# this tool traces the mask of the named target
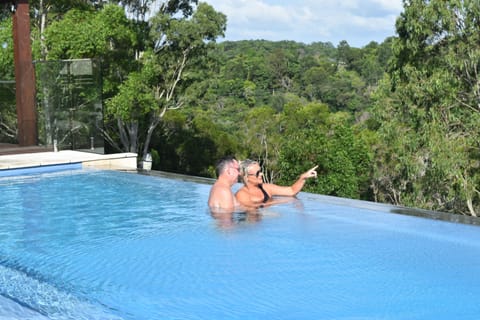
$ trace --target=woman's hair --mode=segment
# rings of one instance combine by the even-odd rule
[[[249,171],[248,173],[250,166],[251,166],[255,164],[259,164],[258,161],[250,160],[251,159],[246,159],[240,162],[240,171],[242,179],[245,185],[247,182]]]

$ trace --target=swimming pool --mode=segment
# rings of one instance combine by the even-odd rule
[[[297,200],[265,209],[255,216],[237,214],[230,219],[215,219],[208,213],[206,202],[210,185],[196,182],[112,171],[69,170],[60,172],[0,178],[1,219],[0,224],[0,295],[36,315],[32,319],[368,319],[477,319],[480,311],[480,278],[477,274],[480,263],[480,230],[478,226],[447,222],[337,204],[311,194],[301,193]]]

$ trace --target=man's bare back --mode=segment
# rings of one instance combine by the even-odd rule
[[[220,160],[217,165],[216,170],[218,179],[211,188],[208,203],[211,210],[220,211],[228,211],[232,212],[238,204],[238,203],[231,189],[232,186],[238,181],[239,171],[239,163],[234,157],[228,157]]]
[[[228,210],[234,210],[235,206],[237,205],[237,201],[231,189],[231,185],[226,184],[218,181],[212,186],[208,203],[209,207],[212,208]]]

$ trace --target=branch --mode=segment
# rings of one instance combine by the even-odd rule
[[[165,101],[166,101],[165,105],[162,109],[158,115],[159,119],[163,117],[167,110],[179,109],[183,104],[183,102],[178,102],[173,106],[169,106],[170,101],[174,95],[175,89],[178,83],[181,79],[182,74],[187,62],[189,52],[190,52],[191,48],[186,48],[182,54],[182,58],[172,75],[172,78],[170,86],[166,85],[164,89],[160,93],[161,86],[157,85],[155,89],[155,99],[160,100],[165,96]]]
[[[480,108],[478,109],[464,102],[457,98],[454,99],[458,102],[458,103],[471,110],[475,112],[480,112]]]
[[[6,124],[4,122],[0,122],[0,126],[4,128],[5,130],[6,131],[2,131],[6,136],[12,138],[16,138],[16,130],[15,130],[11,128]]]
[[[119,130],[120,136],[120,140],[122,143],[124,147],[124,150],[128,150],[129,148],[130,143],[129,142],[128,136],[124,127],[124,125],[123,121],[119,118],[117,120],[117,126]]]
[[[167,110],[171,110],[180,109],[183,105],[183,101],[179,102],[177,102],[172,106],[167,106],[163,107],[161,111],[158,116],[160,118],[162,118],[166,112]]]
[[[187,58],[190,51],[190,48],[188,48],[183,51],[182,56],[181,62],[179,64],[172,77],[175,78],[172,82],[172,83],[167,93],[166,100],[169,101],[172,97],[175,90],[176,86],[181,79],[181,76],[186,65]]]
[[[119,152],[123,152],[122,148],[118,145],[110,135],[102,128],[97,126],[97,130],[99,130],[104,139],[116,150]]]
[[[161,87],[162,86],[159,85],[155,86],[155,99],[158,100],[162,99],[163,95],[164,97],[165,91],[166,90],[162,90],[162,91],[160,94]]]

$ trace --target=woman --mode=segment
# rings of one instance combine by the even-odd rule
[[[248,159],[241,162],[241,176],[243,180],[244,186],[238,190],[235,196],[240,203],[241,204],[246,207],[253,207],[255,208],[262,207],[266,204],[269,205],[273,204],[272,199],[273,196],[294,196],[300,192],[308,178],[317,177],[316,166],[302,174],[298,180],[292,186],[281,186],[263,182],[263,175],[259,163]]]

